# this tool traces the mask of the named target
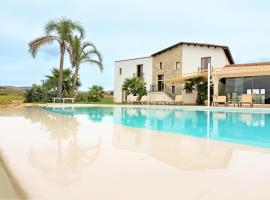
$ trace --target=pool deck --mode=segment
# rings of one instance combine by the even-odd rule
[[[4,163],[3,163],[0,158],[0,199],[18,199],[20,198],[16,190],[9,177],[5,167],[4,168]]]
[[[144,129],[134,128],[113,124],[106,120],[102,123],[93,122],[82,116],[77,116],[73,118],[60,115],[41,110],[30,110],[26,108],[0,109],[0,128],[5,131],[0,131],[0,147],[8,162],[8,166],[18,183],[30,199],[85,199],[106,200],[110,199],[123,200],[153,199],[158,200],[168,199],[173,200],[203,200],[207,199],[216,200],[240,199],[251,200],[255,199],[270,200],[270,149],[252,147],[179,135],[163,133]]]

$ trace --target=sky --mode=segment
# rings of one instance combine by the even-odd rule
[[[201,1],[190,0],[186,1],[178,0],[93,0],[10,0],[0,2],[0,85],[30,86],[34,83],[39,84],[45,75],[49,75],[52,67],[59,67],[59,49],[57,45],[51,45],[41,48],[37,56],[34,60],[28,52],[28,44],[31,40],[44,35],[44,26],[49,20],[66,17],[79,22],[83,25],[86,31],[86,40],[94,43],[103,55],[105,70],[101,73],[95,65],[81,65],[80,74],[82,85],[80,90],[85,91],[94,84],[101,85],[107,90],[113,89],[113,69],[115,60],[146,56],[181,41],[211,43],[229,46],[236,63],[270,61],[270,0],[207,0]],[[70,67],[69,59],[65,59],[65,68]]]

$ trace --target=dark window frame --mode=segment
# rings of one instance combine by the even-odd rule
[[[209,55],[208,57],[201,57],[201,70],[207,70],[208,68],[208,63],[210,63],[210,65],[211,67],[211,63],[212,59]],[[205,67],[204,69],[203,62],[204,58],[205,59],[210,59],[210,62],[207,63],[206,69]]]
[[[163,63],[161,62],[159,62],[159,69],[162,70],[163,68]]]
[[[178,60],[175,64],[175,68],[176,70],[180,69],[180,62]]]

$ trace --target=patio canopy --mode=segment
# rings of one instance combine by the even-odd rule
[[[164,82],[171,83],[184,83],[190,79],[196,78],[199,77],[206,77],[207,79],[207,74],[208,74],[206,70],[205,72],[199,73],[188,74],[183,76],[171,79],[164,80],[166,81]]]

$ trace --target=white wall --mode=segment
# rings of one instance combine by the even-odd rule
[[[114,73],[114,101],[117,102],[121,102],[122,100],[122,86],[126,78],[131,78],[135,75],[136,77],[137,69],[137,65],[143,65],[144,81],[145,79],[146,83],[147,90],[149,90],[152,83],[152,58],[150,57],[147,57],[143,58],[132,59],[128,60],[118,61],[115,62]],[[119,74],[119,68],[122,68],[122,75]]]
[[[188,45],[183,45],[182,56],[182,74],[185,75],[191,73],[196,73],[201,65],[201,58],[204,57],[211,57],[211,64],[213,68],[221,68],[228,64],[229,64],[229,62],[227,58],[223,49],[219,47],[215,48],[215,47],[200,46]]]

